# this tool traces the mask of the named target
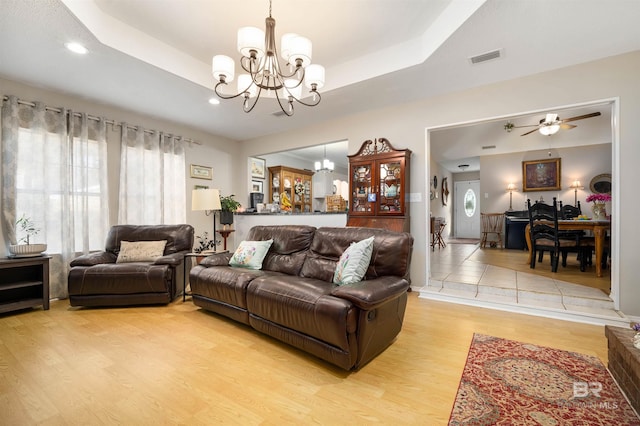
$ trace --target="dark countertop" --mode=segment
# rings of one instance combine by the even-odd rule
[[[317,215],[326,215],[345,214],[348,212],[344,211],[338,211],[336,212],[306,212],[302,213],[282,212],[277,213],[267,212],[260,213],[254,212],[236,212],[233,214],[237,215],[258,216],[269,215],[288,216]]]

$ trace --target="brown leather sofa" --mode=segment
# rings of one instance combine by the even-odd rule
[[[273,243],[263,262],[261,271],[228,266],[231,254],[214,254],[204,259],[190,271],[190,282],[194,304],[198,306],[226,316],[347,370],[358,369],[380,353],[391,344],[401,329],[406,305],[413,240],[410,234],[370,228],[316,228],[309,226],[257,226],[250,230],[246,240],[255,241],[273,239]],[[332,281],[337,262],[343,252],[353,242],[360,241],[374,235],[373,254],[364,280],[353,284],[337,286]]]
[[[93,252],[74,259],[70,264],[71,268],[68,277],[68,291],[71,306],[118,306],[152,304],[168,304],[183,290],[184,272],[184,255],[192,250],[194,239],[194,228],[190,225],[116,225],[111,228],[106,239],[105,250],[101,252]],[[151,262],[116,263],[120,249],[121,241],[158,241],[167,240],[162,256]]]

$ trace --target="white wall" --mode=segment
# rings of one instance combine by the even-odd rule
[[[481,212],[505,212],[509,206],[509,194],[506,190],[507,185],[512,181],[519,190],[513,192],[513,210],[525,210],[527,198],[537,200],[542,196],[546,202],[551,202],[553,197],[565,204],[574,204],[574,190],[568,187],[575,179],[579,180],[586,187],[578,192],[577,197],[585,214],[589,214],[589,206],[584,199],[590,194],[589,185],[590,180],[597,175],[604,173],[612,173],[612,153],[611,144],[602,144],[582,147],[558,149],[551,150],[552,158],[561,158],[561,191],[522,191],[522,161],[540,160],[548,158],[549,151],[533,151],[509,154],[484,156],[480,157],[481,195]],[[486,192],[488,198],[483,197]]]
[[[140,126],[149,129],[159,130],[185,137],[201,143],[201,145],[193,144],[185,150],[186,161],[185,174],[187,178],[187,189],[186,222],[194,226],[196,235],[208,230],[211,235],[213,226],[212,219],[200,211],[191,212],[191,191],[195,185],[206,185],[212,188],[218,188],[227,195],[232,189],[234,160],[238,156],[239,146],[237,142],[209,134],[196,129],[146,116],[79,98],[58,93],[0,78],[0,96],[14,95],[24,101],[41,101],[50,107],[63,107],[120,122],[126,121],[129,125]],[[108,152],[109,196],[110,224],[117,224],[117,215],[120,154],[119,127],[107,126]],[[190,164],[204,165],[213,168],[213,180],[206,180],[190,178]],[[6,254],[7,246],[4,236],[4,231],[0,229],[0,237],[5,243],[0,249],[0,255]]]
[[[640,209],[640,198],[633,184],[637,179],[637,164],[640,157],[640,119],[640,85],[637,80],[640,73],[640,51],[628,54],[499,83],[383,109],[361,113],[289,132],[246,141],[242,148],[243,156],[253,155],[264,150],[266,143],[277,152],[295,147],[316,145],[328,140],[349,140],[349,153],[355,153],[363,141],[379,136],[388,138],[395,147],[412,149],[411,186],[412,192],[421,194],[422,201],[411,204],[411,231],[415,239],[411,273],[414,287],[426,283],[426,271],[428,236],[428,185],[425,171],[428,166],[424,129],[477,120],[619,97],[620,101],[619,139],[619,168],[614,171],[614,217],[613,232],[619,235],[621,251],[613,254],[619,256],[620,306],[623,312],[632,315],[640,315],[640,288],[637,284],[635,266],[637,255],[636,243],[640,238],[640,227],[635,225],[634,216]],[[554,90],[545,90],[552,81]]]

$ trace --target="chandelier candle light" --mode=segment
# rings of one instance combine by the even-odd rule
[[[238,94],[227,95],[221,92],[221,88],[234,80],[235,66],[233,59],[224,55],[214,55],[212,62],[213,77],[218,81],[214,90],[221,99],[229,99],[244,96],[243,109],[247,113],[252,111],[264,89],[267,97],[275,97],[282,111],[288,116],[294,115],[293,101],[306,106],[317,106],[322,98],[317,90],[324,86],[325,70],[321,65],[311,64],[312,44],[309,39],[293,33],[287,33],[282,36],[280,54],[287,63],[288,72],[283,71],[279,61],[275,40],[275,20],[271,16],[271,0],[269,0],[269,15],[266,19],[266,32],[254,27],[243,27],[238,30],[237,48],[241,55],[240,66],[249,74],[239,74],[237,82]],[[309,101],[302,101],[302,86],[303,80],[312,95]]]

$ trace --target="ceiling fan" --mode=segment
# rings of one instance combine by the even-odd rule
[[[577,127],[574,125],[566,123],[583,119],[595,117],[601,115],[600,111],[565,119],[560,119],[557,114],[546,114],[545,118],[540,120],[539,124],[519,126],[514,126],[511,128],[517,128],[534,127],[536,128],[521,135],[522,136],[528,135],[537,131],[544,135],[549,136],[558,132],[560,129],[567,130]]]

